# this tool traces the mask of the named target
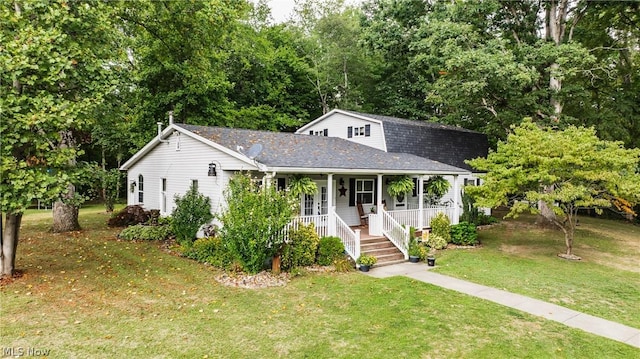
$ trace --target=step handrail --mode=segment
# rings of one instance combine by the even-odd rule
[[[409,228],[405,228],[401,225],[386,211],[383,208],[380,212],[382,215],[382,231],[385,236],[401,251],[406,259],[408,259]]]
[[[352,230],[341,217],[340,217],[336,213],[332,214],[335,219],[335,224],[336,235],[342,240],[346,253],[350,256],[355,260],[359,258],[361,250],[360,245],[360,236],[359,229],[357,232]]]

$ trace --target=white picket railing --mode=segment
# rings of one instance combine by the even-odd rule
[[[383,233],[403,254],[406,260],[408,258],[408,251],[409,233],[409,229],[401,226],[387,211],[381,210],[380,212],[382,216],[382,229]]]
[[[347,253],[356,261],[360,255],[360,231],[358,230],[354,232],[337,214],[334,214],[336,235],[338,237],[341,239]]]
[[[313,223],[316,232],[318,236],[323,237],[328,235],[328,229],[329,215],[314,215],[312,216],[299,216],[292,219],[290,223],[285,226],[280,232],[283,237],[285,242],[289,242],[289,234],[291,230],[295,230],[299,229],[300,224],[308,225]]]
[[[431,219],[436,216],[440,212],[446,213],[452,224],[458,223],[454,217],[454,207],[434,206],[425,206],[422,210],[422,212],[418,209],[398,210],[388,211],[390,216],[399,223],[408,227],[412,226],[420,230],[420,216],[422,216],[422,228],[430,228]]]
[[[452,224],[456,224],[458,221],[454,217],[454,208],[452,207],[430,206],[423,209],[423,228],[430,228],[431,219],[435,217],[440,211],[447,215]]]
[[[359,230],[353,231],[339,216],[334,213],[333,216],[328,215],[299,216],[292,219],[292,220],[277,234],[283,238],[285,242],[289,242],[289,233],[293,230],[298,230],[301,224],[308,225],[312,223],[314,224],[315,230],[319,237],[322,237],[332,235],[331,230],[329,229],[331,218],[332,216],[335,223],[335,235],[341,239],[347,253],[355,260],[360,256],[360,235]]]
[[[397,222],[407,227],[411,227],[420,228],[420,216],[421,214],[419,209],[411,209],[409,210],[400,210],[388,211],[388,214]]]

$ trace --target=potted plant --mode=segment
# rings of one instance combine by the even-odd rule
[[[413,191],[415,185],[414,184],[413,179],[406,175],[401,176],[397,176],[392,179],[389,183],[387,187],[387,191],[390,196],[398,198],[401,197],[403,198],[405,193],[410,192],[408,191]]]
[[[416,238],[413,238],[410,243],[408,248],[409,262],[414,263],[418,263],[420,260],[420,246],[417,242]]]
[[[435,255],[436,254],[431,251],[427,254],[427,258],[426,258],[428,266],[432,266],[431,267],[435,266],[435,259],[436,261]]]
[[[359,266],[360,270],[364,272],[368,272],[371,266],[372,266],[377,262],[377,258],[373,256],[367,254],[363,254],[361,255],[360,255],[356,262]]]

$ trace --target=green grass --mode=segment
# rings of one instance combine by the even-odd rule
[[[489,302],[402,277],[375,279],[355,272],[342,274],[310,274],[293,279],[286,287],[252,290],[224,287],[213,280],[218,271],[192,261],[169,254],[157,244],[116,241],[117,230],[107,228],[104,223],[108,217],[100,208],[88,208],[81,211],[81,222],[86,229],[72,233],[55,235],[47,232],[48,223],[45,217],[29,214],[24,220],[17,264],[24,272],[24,276],[0,289],[0,346],[50,349],[53,358],[81,357],[102,358],[120,357],[163,358],[262,358],[285,357],[301,358],[370,357],[374,358],[419,357],[427,358],[472,357],[510,358],[514,357],[625,358],[637,356],[640,351],[627,345],[596,336]]]
[[[574,243],[574,253],[582,257],[582,261],[567,261],[556,256],[564,250],[564,239],[562,231],[550,230],[541,230],[533,226],[531,216],[517,221],[505,221],[488,230],[479,231],[482,248],[467,250],[444,250],[439,255],[437,272],[537,298],[610,320],[616,321],[640,329],[640,227],[623,222],[590,218],[581,218]]]

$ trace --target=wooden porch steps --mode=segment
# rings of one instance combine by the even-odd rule
[[[400,251],[398,248],[385,237],[370,237],[365,239],[361,239],[361,252],[376,257],[378,260],[375,266],[381,266],[399,263],[405,261],[404,255]]]

